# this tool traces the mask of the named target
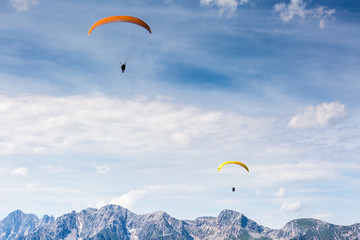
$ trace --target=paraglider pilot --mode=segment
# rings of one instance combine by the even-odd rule
[[[232,187],[232,191],[234,192],[235,191],[235,187]]]
[[[126,63],[122,64],[121,65],[121,69],[123,74],[125,72],[126,64]]]

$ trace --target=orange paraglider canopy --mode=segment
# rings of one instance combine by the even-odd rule
[[[126,22],[136,24],[144,28],[150,33],[151,33],[151,30],[149,26],[143,21],[142,20],[135,17],[129,16],[111,16],[109,17],[108,17],[101,19],[93,24],[89,30],[88,35],[90,35],[92,31],[92,30],[99,26],[109,23],[118,22]]]

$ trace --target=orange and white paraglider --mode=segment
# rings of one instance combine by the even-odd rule
[[[88,32],[89,37],[90,36],[93,30],[103,25],[111,23],[129,23],[140,26],[141,27],[148,31],[151,35],[151,30],[148,24],[142,20],[138,18],[131,16],[126,16],[121,15],[117,16],[112,16],[103,18],[95,22],[90,28]],[[121,70],[123,72],[124,72],[126,67],[126,59],[123,64],[120,60]],[[125,45],[131,45],[129,44],[122,44]]]

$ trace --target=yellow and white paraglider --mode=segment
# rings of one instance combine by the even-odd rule
[[[247,166],[243,163],[238,161],[228,161],[224,162],[218,166],[218,170],[219,172],[222,168],[224,166],[228,164],[234,164],[239,165],[246,169],[249,173],[249,170]],[[232,191],[234,192],[235,191],[235,187],[232,187]]]
[[[142,20],[138,18],[131,16],[124,16],[120,15],[118,16],[112,16],[103,18],[95,22],[90,28],[88,32],[89,37],[90,36],[93,30],[100,26],[111,23],[122,22],[124,22],[134,24],[139,26],[145,29],[151,34],[151,30],[148,24]],[[123,64],[120,61],[122,73],[123,71],[124,73],[126,66],[126,59]],[[131,45],[129,44],[124,44],[127,45]]]

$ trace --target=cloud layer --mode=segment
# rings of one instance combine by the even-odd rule
[[[263,121],[231,113],[226,113],[218,111],[206,111],[190,106],[180,105],[164,99],[147,99],[142,97],[130,100],[124,100],[99,96],[88,97],[84,96],[59,97],[41,96],[29,96],[13,98],[0,96],[0,123],[3,127],[0,131],[0,155],[16,153],[53,153],[61,151],[70,152],[96,152],[112,154],[131,152],[135,149],[140,149],[144,152],[164,150],[188,146],[197,142],[202,145],[202,140],[225,142],[234,142],[244,139],[253,139],[259,137],[266,125]]]

